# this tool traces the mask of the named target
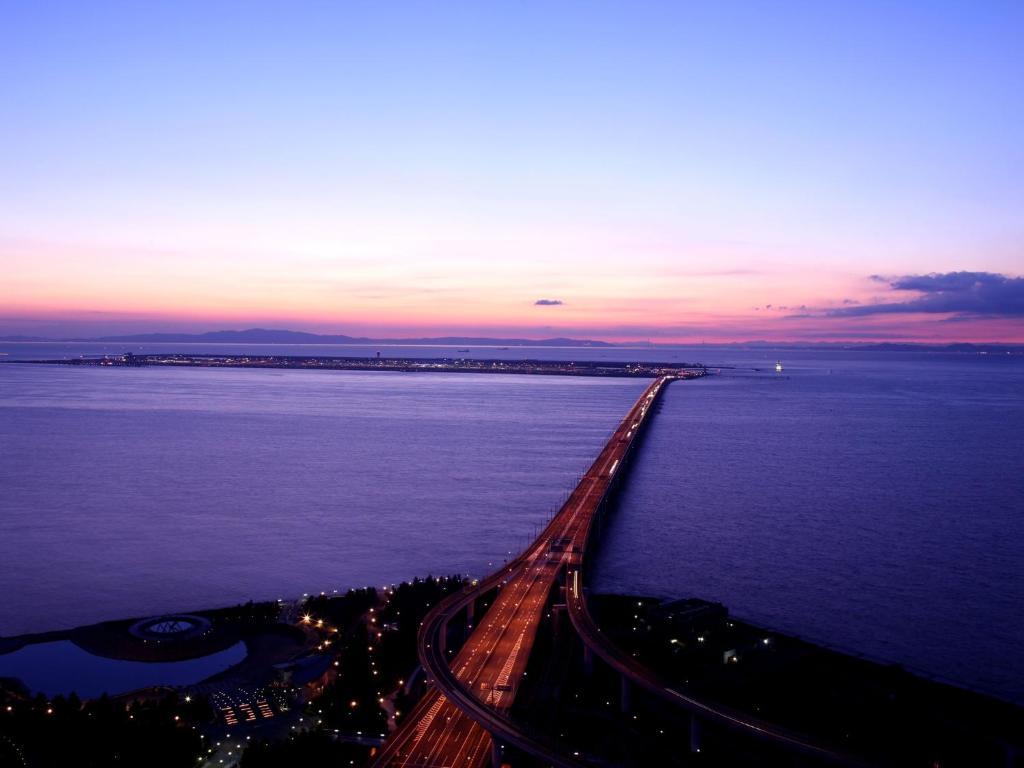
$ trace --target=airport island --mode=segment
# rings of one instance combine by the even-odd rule
[[[196,681],[148,685],[124,692],[74,692],[47,697],[15,679],[0,679],[0,765],[132,764],[255,768],[318,762],[381,767],[443,765],[491,766],[888,765],[1018,765],[1024,754],[1022,710],[1010,704],[821,647],[732,617],[724,606],[686,595],[675,600],[591,593],[586,577],[620,490],[666,388],[705,375],[701,368],[580,374],[576,365],[563,375],[643,375],[651,379],[571,494],[532,543],[489,575],[417,578],[407,583],[164,616],[139,617],[60,632],[0,639],[0,657],[67,642],[95,657],[125,663],[173,664],[211,657],[244,646],[244,657]],[[160,365],[312,367],[281,358],[126,355],[61,363],[113,366]],[[558,372],[538,362],[536,372]]]
[[[646,378],[665,375],[674,375],[690,378],[708,373],[705,366],[695,363],[588,361],[524,359],[496,359],[461,357],[423,358],[397,357],[382,357],[380,351],[374,356],[355,356],[333,357],[283,355],[149,354],[135,354],[128,352],[122,354],[71,358],[17,361],[36,364],[109,367],[183,367],[293,369],[450,373],[504,374]]]

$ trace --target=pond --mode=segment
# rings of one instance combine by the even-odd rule
[[[28,645],[14,652],[0,656],[0,677],[17,677],[34,692],[52,696],[74,692],[83,698],[96,697],[105,692],[112,695],[157,685],[180,686],[193,684],[225,670],[246,657],[246,646],[240,642],[222,651],[198,658],[171,662],[148,662],[117,660],[93,655],[67,640]]]

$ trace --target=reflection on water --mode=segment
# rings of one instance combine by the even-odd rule
[[[225,670],[242,660],[246,654],[246,646],[240,642],[220,652],[194,659],[172,662],[152,662],[124,661],[92,655],[68,640],[62,640],[28,645],[14,652],[0,656],[0,677],[17,677],[34,692],[41,692],[49,696],[74,692],[83,698],[97,696],[104,692],[116,694],[158,685],[177,686],[192,684]]]

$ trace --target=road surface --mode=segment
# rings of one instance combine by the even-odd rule
[[[523,554],[468,592],[445,601],[430,614],[420,635],[420,654],[434,659],[424,665],[430,675],[432,665],[441,675],[432,675],[436,684],[387,743],[374,765],[433,768],[453,767],[482,768],[492,761],[491,733],[477,722],[481,715],[504,721],[523,677],[547,600],[561,570],[579,565],[592,522],[615,477],[647,418],[662,387],[674,377],[655,378],[614,432],[603,450],[552,522]],[[447,658],[441,645],[446,622],[472,599],[495,586],[500,586],[493,604],[445,670]],[[529,738],[512,735],[509,741],[519,746]],[[475,719],[463,711],[468,708],[475,710]],[[569,757],[558,764],[573,765]]]

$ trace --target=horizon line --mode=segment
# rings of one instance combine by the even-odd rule
[[[454,346],[470,344],[480,347],[496,347],[507,345],[529,348],[533,346],[568,348],[585,348],[597,345],[625,349],[637,348],[710,346],[715,347],[768,346],[832,347],[857,346],[974,347],[1024,348],[1024,342],[984,340],[968,341],[877,339],[751,339],[728,341],[664,341],[640,340],[614,341],[598,338],[575,338],[558,335],[540,337],[471,335],[407,336],[352,336],[342,333],[319,333],[279,328],[273,329],[253,326],[247,328],[192,332],[159,331],[86,337],[54,336],[38,336],[27,334],[0,335],[0,342],[16,344],[45,343],[141,343],[264,346]],[[242,335],[257,332],[311,337],[317,339],[345,338],[350,341],[258,340],[204,340],[203,337],[221,334]],[[160,336],[173,337],[168,340],[153,338]],[[550,342],[571,342],[555,345]]]

